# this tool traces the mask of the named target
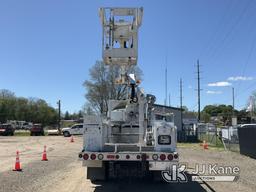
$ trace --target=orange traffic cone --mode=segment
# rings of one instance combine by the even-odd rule
[[[74,142],[74,139],[72,134],[71,137],[70,142]]]
[[[204,149],[208,149],[208,145],[207,142],[204,141],[203,146]]]
[[[44,149],[42,157],[42,161],[48,161],[46,151],[46,146],[44,146]]]
[[[22,171],[20,162],[19,157],[19,151],[16,152],[16,156],[15,169],[14,167],[13,171]]]

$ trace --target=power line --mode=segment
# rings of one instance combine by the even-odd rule
[[[252,42],[252,44],[250,48],[250,50],[245,63],[244,64],[242,72],[242,75],[243,77],[246,70],[248,64],[251,58],[251,57],[256,45],[256,36],[255,36]],[[239,82],[238,87],[238,91],[240,88],[240,86],[241,82]]]
[[[212,57],[213,59],[212,63],[214,63],[216,59],[216,55],[217,56],[219,51],[224,47],[227,42],[228,39],[236,28],[240,22],[242,18],[243,18],[250,6],[250,4],[254,1],[250,0],[252,1],[248,1],[246,5],[240,13],[238,17],[237,17],[235,21],[231,26],[229,30],[225,33],[224,38],[223,37],[220,45],[221,46],[217,46],[213,52]],[[215,60],[214,58],[215,56]]]
[[[219,20],[217,26],[212,34],[210,38],[207,42],[202,50],[199,55],[199,59],[200,58],[205,54],[205,56],[208,50],[208,52],[214,47],[213,44],[216,41],[214,41],[217,37],[218,34],[222,34],[220,29],[224,26],[227,26],[226,22],[223,21],[228,20],[228,21],[231,19],[227,19],[231,12],[234,5],[234,1],[230,1],[229,3],[228,1],[228,5],[225,8],[222,15]]]

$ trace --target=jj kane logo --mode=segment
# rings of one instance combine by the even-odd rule
[[[193,181],[237,181],[239,177],[240,169],[238,166],[219,166],[216,164],[201,164],[203,165],[196,164],[194,168],[191,169],[194,171],[187,173],[192,176],[191,179]],[[187,174],[186,176],[185,172],[187,168],[186,164],[181,164],[179,165],[172,165],[168,171],[162,171],[162,175],[163,179],[167,182],[179,182],[183,183],[188,181]]]

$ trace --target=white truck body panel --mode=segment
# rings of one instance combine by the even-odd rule
[[[85,116],[84,119],[84,139],[83,143],[84,147],[84,150],[89,151],[93,151],[95,152],[100,151],[102,150],[103,142],[103,133],[102,124],[100,118],[96,116],[92,115],[93,116]]]

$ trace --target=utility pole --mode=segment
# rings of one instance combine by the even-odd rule
[[[200,97],[200,91],[201,93],[200,84],[200,69],[199,60],[197,60],[197,88],[198,102],[198,119],[199,123],[201,119],[200,113],[201,109],[200,108],[200,100],[201,102]]]
[[[232,111],[231,124],[233,125],[237,125],[237,118],[235,116],[235,99],[234,95],[235,91],[234,93],[234,87],[232,87]]]
[[[234,91],[234,87],[232,87],[232,100],[233,114],[233,118],[234,116],[235,104]]]
[[[169,92],[169,108],[171,105],[171,96]]]
[[[58,128],[60,134],[61,132],[60,128],[61,120],[61,102],[59,99],[57,103],[58,107]]]
[[[167,106],[167,66],[165,69],[165,100],[164,105]]]
[[[183,101],[182,90],[182,79],[180,79],[180,104],[181,118],[181,130],[183,130],[183,111],[182,104],[183,106],[182,99]]]

